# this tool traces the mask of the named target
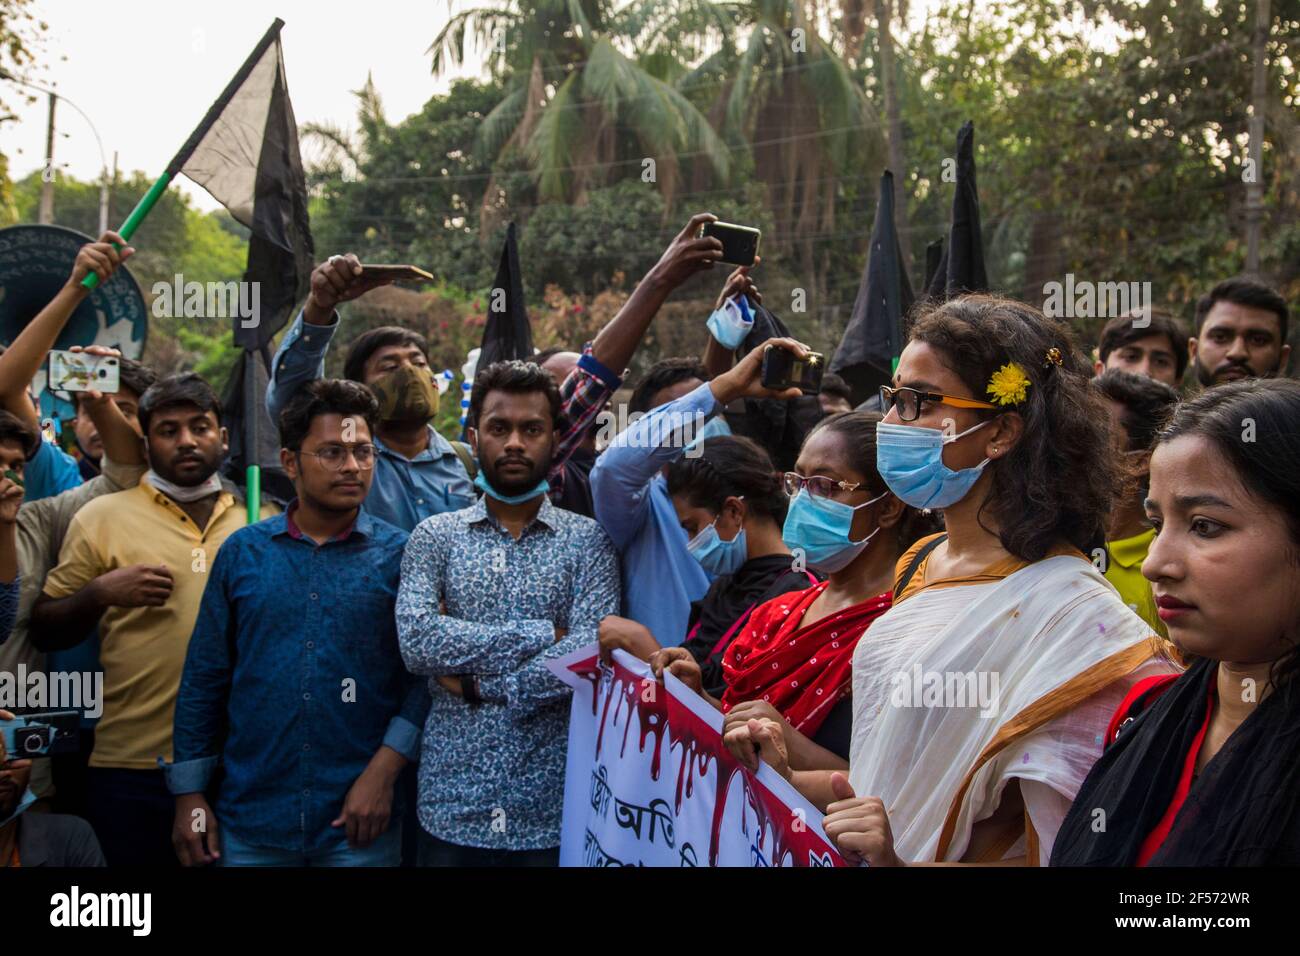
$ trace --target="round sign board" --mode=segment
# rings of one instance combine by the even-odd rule
[[[73,229],[51,225],[18,225],[0,230],[0,343],[9,345],[24,327],[51,301],[67,281],[80,246],[95,240]],[[99,286],[76,308],[54,346],[58,349],[95,344],[117,348],[126,357],[138,360],[144,351],[149,315],[139,285],[126,267],[120,267],[109,282]],[[38,396],[43,416],[66,418],[73,414],[73,407],[64,397],[49,394],[45,388],[47,368],[44,364],[33,380],[33,392]]]

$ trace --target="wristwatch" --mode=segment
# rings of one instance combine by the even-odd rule
[[[463,674],[458,677],[461,684],[462,694],[464,699],[468,704],[475,705],[482,703],[482,699],[480,695],[477,678],[471,674]]]

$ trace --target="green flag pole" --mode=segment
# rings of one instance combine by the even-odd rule
[[[117,233],[128,242],[140,224],[164,193],[171,180],[171,173],[164,172],[153,184],[127,217]],[[82,281],[82,286],[89,290],[95,289],[99,283],[99,276],[92,271]],[[122,248],[114,243],[115,248]]]

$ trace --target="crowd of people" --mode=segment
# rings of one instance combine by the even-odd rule
[[[814,351],[788,335],[740,346],[711,315],[704,356],[662,358],[631,389],[632,422],[605,444],[595,440],[647,329],[670,294],[720,258],[721,242],[699,235],[706,215],[693,216],[596,338],[475,370],[464,443],[432,427],[440,396],[424,337],[408,328],[375,327],[352,340],[341,380],[323,377],[341,306],[382,284],[352,255],[333,255],[312,272],[310,295],[276,351],[266,398],[293,498],[265,501],[251,524],[243,489],[222,471],[230,448],[219,396],[194,372],[162,377],[124,357],[117,393],[76,392],[75,456],[42,435],[30,383],[81,299],[86,274],[107,280],[133,250],[113,232],[82,248],[66,284],[0,357],[0,673],[102,674],[102,699],[83,711],[75,746],[33,760],[0,751],[0,866],[549,866],[558,862],[570,693],[546,665],[582,647],[624,651],[676,676],[722,714],[724,746],[749,769],[767,763],[824,813],[823,830],[849,861],[887,865],[1246,865],[1300,863],[1300,426],[1300,384],[1288,378],[1288,305],[1256,277],[1228,278],[1199,298],[1192,333],[1160,310],[1111,317],[1093,351],[1065,324],[1020,301],[983,293],[917,305],[891,381],[865,400],[828,372],[817,396],[763,386],[764,350]],[[762,306],[750,268],[727,276],[714,311]],[[812,400],[811,417],[783,416],[781,433],[746,427],[746,417]]]

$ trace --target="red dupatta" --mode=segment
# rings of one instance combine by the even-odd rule
[[[760,699],[772,704],[801,734],[814,735],[835,704],[850,692],[853,649],[872,621],[891,606],[893,594],[886,592],[807,626],[799,626],[805,613],[829,583],[823,582],[813,587],[781,595],[755,609],[746,625],[723,655],[722,666],[727,685],[722,700],[723,713],[742,701]]]

